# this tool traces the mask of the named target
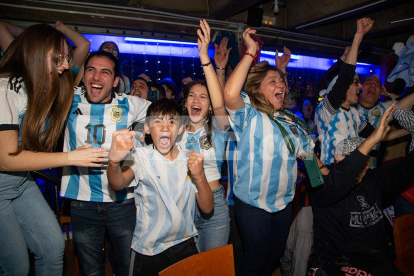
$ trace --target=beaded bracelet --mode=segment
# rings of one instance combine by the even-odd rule
[[[217,67],[216,69],[225,70],[225,68],[221,68]]]
[[[216,72],[217,75],[225,75],[225,73],[220,73]]]

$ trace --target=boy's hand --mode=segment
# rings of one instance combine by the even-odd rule
[[[188,163],[187,165],[191,173],[191,175],[193,178],[197,178],[203,175],[204,175],[203,165],[204,161],[204,155],[200,154],[201,153],[194,152],[194,149],[192,149],[192,152],[188,154],[189,160],[188,158]]]
[[[134,148],[133,136],[135,135],[135,131],[130,131],[127,129],[123,129],[121,130],[115,131],[112,136],[112,140],[111,147],[109,153],[109,161],[118,162],[122,161],[127,155],[130,151],[130,150]]]

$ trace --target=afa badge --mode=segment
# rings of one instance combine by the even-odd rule
[[[299,138],[299,134],[297,129],[295,125],[289,125],[289,127],[294,135],[298,138]]]
[[[118,107],[114,107],[113,109],[112,107],[111,117],[110,115],[111,121],[115,122],[119,123],[117,122],[122,122],[123,109]]]
[[[200,137],[199,140],[200,149],[207,150],[214,146],[213,144],[208,142],[207,135],[204,135]]]
[[[374,111],[373,109],[372,115],[377,117],[381,117],[382,116],[380,111],[377,107]]]

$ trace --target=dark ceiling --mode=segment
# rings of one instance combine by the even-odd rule
[[[272,25],[264,25],[255,29],[265,43],[264,48],[270,50],[280,49],[284,45],[290,48],[294,53],[335,58],[341,54],[345,46],[350,44],[356,29],[356,19],[363,17],[369,17],[375,21],[374,28],[365,36],[360,57],[361,61],[379,64],[381,55],[391,53],[394,42],[406,42],[409,36],[414,34],[414,0],[349,0],[345,1],[321,0],[278,0],[279,14],[274,14],[272,7],[275,1],[261,0],[106,0],[98,1],[30,0],[26,1],[14,0],[2,0],[0,4],[0,19],[9,21],[24,28],[31,24],[40,22],[49,23],[59,20],[83,33],[91,33],[163,38],[188,41],[194,41],[199,18],[207,18],[213,30],[230,30],[237,33],[247,27],[248,9],[262,7],[265,19],[271,21]],[[393,22],[412,18],[406,21],[391,23]]]

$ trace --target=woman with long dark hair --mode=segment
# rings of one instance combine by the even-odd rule
[[[228,241],[230,229],[230,221],[228,205],[224,193],[224,189],[219,182],[221,175],[221,167],[223,163],[223,158],[228,132],[228,115],[225,109],[223,96],[221,87],[213,66],[208,55],[208,48],[210,40],[210,28],[204,19],[200,24],[202,30],[197,31],[199,37],[198,42],[199,54],[206,80],[207,81],[195,80],[187,84],[183,91],[184,97],[183,101],[184,115],[187,116],[187,123],[185,131],[179,145],[183,148],[191,149],[204,155],[204,162],[203,166],[206,177],[214,196],[214,208],[212,212],[208,214],[203,213],[200,209],[196,214],[195,223],[198,233],[197,244],[200,252],[226,245]]]
[[[36,275],[62,275],[64,243],[60,227],[53,213],[30,175],[30,171],[69,165],[99,167],[108,155],[101,149],[92,149],[90,144],[69,152],[53,152],[67,116],[73,97],[73,82],[72,71],[69,65],[72,59],[72,51],[69,43],[63,34],[49,25],[40,24],[31,26],[11,43],[0,62],[0,226],[0,274],[11,275],[27,275],[29,271],[29,261],[27,247],[35,256]]]

